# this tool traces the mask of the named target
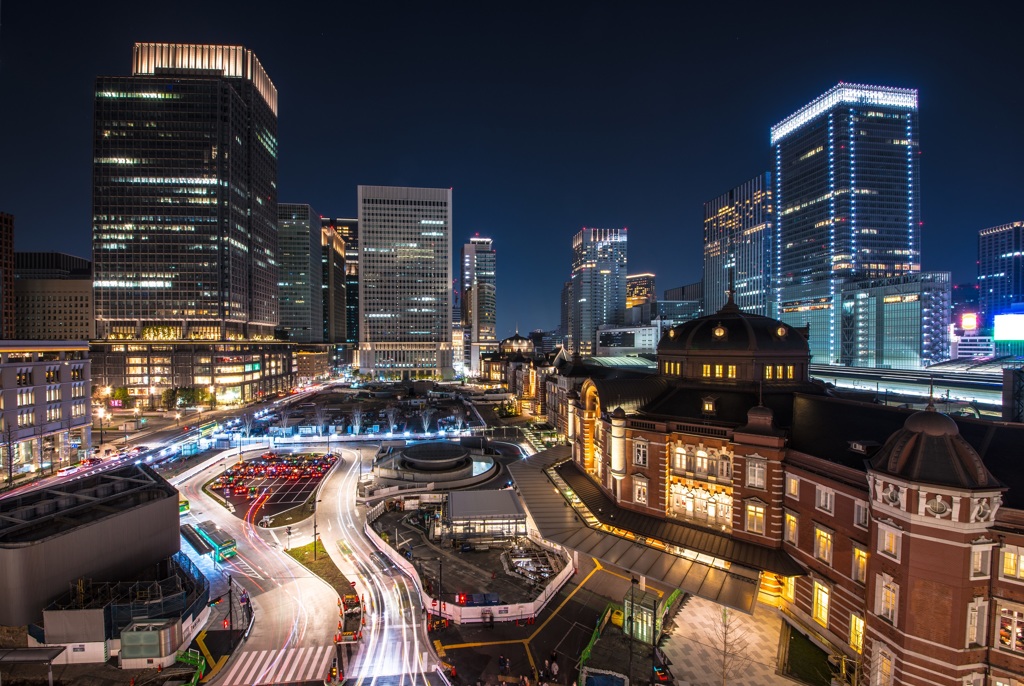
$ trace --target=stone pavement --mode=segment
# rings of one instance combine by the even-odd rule
[[[677,684],[693,686],[718,685],[722,683],[723,641],[722,606],[697,597],[689,597],[675,619],[669,638],[663,646],[663,651],[672,663],[671,669]],[[773,608],[757,603],[753,616],[736,611],[727,611],[730,645],[726,668],[729,682],[746,686],[791,686],[795,681],[777,674],[780,634],[783,623]]]

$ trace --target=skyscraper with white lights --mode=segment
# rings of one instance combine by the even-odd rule
[[[357,363],[359,370],[380,379],[452,378],[454,373],[451,325],[452,241],[452,190],[445,189],[370,186],[358,186],[360,340]]]
[[[496,255],[491,238],[475,236],[463,246],[461,259],[462,279],[462,319],[464,342],[464,362],[466,373],[476,377],[481,371],[480,354],[495,352],[498,347],[496,335]]]
[[[620,326],[624,320],[627,286],[627,229],[601,229],[584,227],[573,237],[573,256],[571,282],[569,289],[569,346],[571,351],[582,356],[596,355],[598,327],[602,325]]]
[[[796,327],[809,323],[812,360],[818,364],[837,363],[841,354],[841,293],[843,284],[852,280],[891,278],[919,272],[921,261],[918,112],[918,93],[913,89],[840,83],[770,129],[775,161],[775,296],[778,318]]]

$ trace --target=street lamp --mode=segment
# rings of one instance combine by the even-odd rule
[[[211,411],[216,409],[216,385],[210,385],[208,389],[211,397]]]
[[[176,424],[176,428],[178,427],[180,423],[181,413],[180,411],[175,413]]]
[[[317,543],[318,539],[317,528],[317,521],[316,517],[317,513],[317,503],[321,502],[320,498],[313,501],[313,539],[314,550],[313,548],[314,556],[313,558],[315,562],[317,558]]]
[[[639,582],[635,577],[631,578],[630,601],[630,608],[628,617],[629,637],[629,677],[632,681],[633,642],[634,640],[634,619],[635,615],[634,594],[636,588]]]
[[[106,417],[107,413],[104,408],[100,408],[97,412],[100,424],[100,446],[104,443],[104,436],[103,432],[104,426],[104,421]]]

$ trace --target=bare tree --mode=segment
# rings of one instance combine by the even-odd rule
[[[287,408],[282,408],[280,414],[279,425],[284,433],[289,426],[291,419],[295,411],[291,409]]]
[[[353,409],[351,415],[351,422],[353,429],[353,434],[357,435],[360,433],[364,416],[364,411],[362,403],[357,403]]]
[[[428,433],[430,431],[431,421],[436,412],[436,408],[430,405],[427,405],[421,410],[420,417],[422,424],[424,433]]]
[[[318,435],[322,435],[328,420],[328,411],[325,403],[320,403],[315,406],[314,411],[314,420],[316,423],[317,431]]]
[[[394,431],[397,427],[397,419],[399,415],[399,408],[395,405],[388,405],[385,409],[385,415],[388,421],[389,431]]]
[[[722,607],[719,621],[715,623],[711,638],[720,659],[720,686],[727,686],[730,679],[735,676],[738,670],[747,659],[744,654],[748,646],[747,636],[748,631],[742,628],[727,608]]]
[[[247,439],[251,436],[252,430],[255,420],[255,419],[252,413],[247,412],[242,414],[241,421],[244,431],[244,435]]]
[[[2,437],[6,451],[7,476],[8,486],[13,485],[14,440],[14,428],[10,421],[5,420],[3,429],[0,433],[0,437]]]
[[[465,409],[460,405],[458,405],[453,408],[451,416],[455,424],[457,431],[461,432],[466,419]]]

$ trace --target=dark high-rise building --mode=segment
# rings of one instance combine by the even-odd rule
[[[640,305],[644,303],[656,301],[656,275],[652,273],[640,273],[642,274],[627,275],[626,280],[626,307],[628,308]]]
[[[704,310],[710,312],[717,312],[726,304],[728,290],[734,290],[734,303],[745,311],[764,316],[771,316],[773,255],[772,246],[773,235],[771,174],[766,172],[709,201],[704,203]]]
[[[481,355],[497,351],[498,345],[496,334],[496,255],[491,238],[475,236],[463,246],[461,255],[462,297],[461,320],[463,329],[464,351],[464,368],[467,374],[477,377],[481,371]]]
[[[597,328],[603,325],[619,326],[623,323],[626,299],[627,255],[627,229],[601,229],[584,227],[573,238],[572,282],[570,308],[570,339],[571,351],[585,357],[596,354]]]
[[[672,301],[692,301],[703,302],[704,294],[704,281],[696,282],[669,289],[664,292],[664,299]]]
[[[320,216],[307,204],[279,203],[278,208],[278,243],[280,316],[279,326],[285,340],[301,343],[323,343],[323,295],[322,290],[321,223]]]
[[[953,286],[951,290],[951,304],[952,314],[951,321],[959,330],[975,331],[979,324],[978,316],[980,311],[979,294],[979,286],[977,281]]]
[[[134,46],[132,75],[97,77],[94,98],[93,237],[94,288],[97,336],[106,339],[176,339],[205,340],[271,339],[278,321],[277,140],[277,90],[252,51],[240,46],[139,43]]]
[[[358,220],[353,218],[322,218],[322,223],[335,231],[344,242],[345,256],[345,345],[351,352],[358,347],[360,327],[359,310],[359,239]]]
[[[10,339],[15,337],[14,273],[14,215],[0,212],[0,338]]]
[[[336,229],[330,225],[323,225],[321,231],[322,262],[321,267],[322,300],[323,342],[342,347],[346,342],[346,244]]]
[[[89,260],[67,254],[52,252],[16,252],[15,257],[15,278],[14,285],[17,315],[15,338],[22,340],[90,340],[94,323],[92,301],[92,268]]]
[[[1024,221],[1017,221],[990,228],[982,229],[978,236],[978,297],[982,317],[981,326],[986,329],[992,329],[995,315],[1009,313],[1015,304],[1024,303]]]
[[[840,308],[842,286],[847,281],[898,277],[920,271],[921,253],[919,196],[918,100],[917,90],[841,83],[770,129],[775,159],[775,295],[779,319],[798,328],[810,323],[810,344],[814,363],[836,363],[840,357]]]

